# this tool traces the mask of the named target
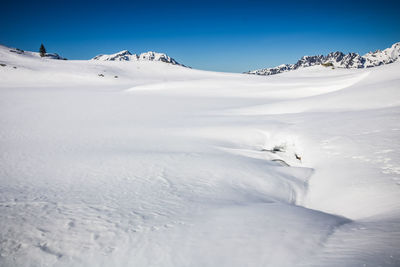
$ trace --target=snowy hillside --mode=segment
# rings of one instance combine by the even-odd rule
[[[374,52],[370,52],[362,56],[361,56],[356,53],[345,54],[341,52],[334,52],[327,55],[307,56],[302,57],[296,64],[285,64],[272,68],[266,68],[247,72],[248,74],[267,75],[271,75],[307,67],[319,65],[323,65],[327,67],[350,68],[369,68],[399,61],[400,55],[400,43],[395,43],[389,48],[382,51],[378,50]]]
[[[118,58],[133,56],[126,52],[100,60],[55,60],[11,52],[5,47],[0,47],[0,248],[0,266],[217,266],[221,267],[264,266],[400,266],[400,125],[400,62],[369,68],[329,68],[314,66],[274,76],[264,76],[200,71],[158,61],[138,60],[125,61]]]
[[[3,52],[4,51],[21,55],[24,55],[29,57],[33,57],[40,58],[40,54],[37,52],[26,51],[16,48],[11,48],[1,45],[0,44],[0,48]],[[44,58],[55,59],[62,60],[66,60],[66,58],[62,57],[56,53],[45,53]]]
[[[108,61],[160,61],[165,63],[169,63],[174,65],[178,65],[185,66],[174,60],[174,59],[163,53],[158,53],[149,51],[149,52],[138,54],[131,54],[128,50],[124,50],[117,53],[109,55],[99,55],[93,58],[92,60]]]

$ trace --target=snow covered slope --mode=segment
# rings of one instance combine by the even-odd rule
[[[330,53],[326,56],[321,55],[313,56],[304,56],[296,64],[285,64],[272,68],[266,68],[247,72],[248,74],[267,75],[271,75],[307,67],[319,65],[323,65],[327,67],[350,68],[366,68],[378,66],[395,62],[399,60],[400,56],[400,43],[395,43],[389,48],[382,51],[378,50],[374,52],[370,52],[362,56],[361,56],[356,53],[345,54],[341,52],[334,52]]]
[[[117,53],[109,55],[99,55],[93,58],[92,60],[108,61],[160,61],[165,63],[169,63],[174,65],[178,65],[185,66],[174,60],[174,59],[163,53],[158,53],[149,51],[149,52],[139,54],[139,55],[135,54],[131,54],[128,50],[124,50]]]
[[[400,62],[366,69],[328,69],[319,65],[275,76],[261,76],[200,71],[155,61],[63,61],[20,55],[0,46],[0,202],[0,266],[307,266],[400,266],[400,147],[399,136],[400,96]]]
[[[26,51],[16,48],[11,48],[1,45],[0,44],[0,49],[4,52],[9,52],[21,55],[25,55],[26,56],[39,58],[40,56],[41,55],[37,52]],[[62,60],[66,60],[66,58],[62,57],[56,53],[46,53],[44,57],[45,58]]]

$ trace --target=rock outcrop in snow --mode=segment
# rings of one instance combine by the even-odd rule
[[[185,66],[184,65],[179,63],[175,60],[167,55],[163,53],[152,52],[150,51],[145,53],[137,54],[133,54],[128,51],[128,50],[124,50],[117,53],[109,55],[100,55],[96,56],[90,60],[111,61],[159,61],[175,65]]]
[[[318,65],[323,65],[341,68],[366,68],[378,66],[395,62],[395,61],[399,61],[400,55],[400,42],[394,44],[389,48],[382,51],[378,50],[374,52],[370,52],[362,56],[356,53],[351,53],[345,54],[339,51],[330,53],[327,55],[304,56],[294,64],[283,64],[276,67],[262,69],[246,72],[247,74],[266,75],[272,75],[297,69],[307,67]]]

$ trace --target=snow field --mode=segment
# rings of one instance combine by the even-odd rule
[[[399,265],[400,215],[400,164],[398,135],[400,64],[396,63],[365,70],[330,69],[314,67],[269,77],[199,71],[157,62],[124,62],[58,61],[11,54],[2,46],[0,58],[7,66],[0,68],[0,264],[4,266],[360,266],[395,266]]]

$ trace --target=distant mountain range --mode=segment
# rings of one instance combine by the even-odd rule
[[[108,55],[104,54],[98,55],[91,59],[92,60],[109,61],[159,61],[175,65],[177,65],[187,67],[184,65],[179,63],[175,60],[167,55],[163,53],[159,53],[150,51],[145,53],[137,54],[133,54],[128,51],[129,50],[124,50],[117,53]]]
[[[333,52],[326,55],[304,56],[294,64],[283,64],[276,67],[260,69],[247,72],[247,74],[266,75],[272,75],[307,67],[321,65],[329,67],[346,68],[368,68],[382,65],[392,63],[396,61],[400,61],[400,42],[394,44],[389,48],[382,51],[378,50],[374,52],[370,52],[362,56],[356,53],[351,53],[345,54],[341,52]]]
[[[260,69],[246,72],[246,74],[265,75],[272,75],[312,66],[321,65],[328,67],[341,68],[368,68],[400,61],[400,42],[394,44],[389,48],[382,51],[378,50],[374,52],[370,52],[362,56],[356,53],[351,53],[345,54],[341,52],[332,52],[325,56],[324,55],[304,56],[294,64],[283,64],[276,67]],[[187,67],[164,53],[151,52],[151,51],[139,54],[133,54],[127,50],[124,50],[114,54],[103,54],[95,56],[90,60],[95,61],[157,61],[180,66]],[[30,56],[40,57],[39,53],[35,52],[25,51],[20,49],[1,46],[13,53]],[[67,59],[55,53],[46,53],[44,58],[63,60]]]

